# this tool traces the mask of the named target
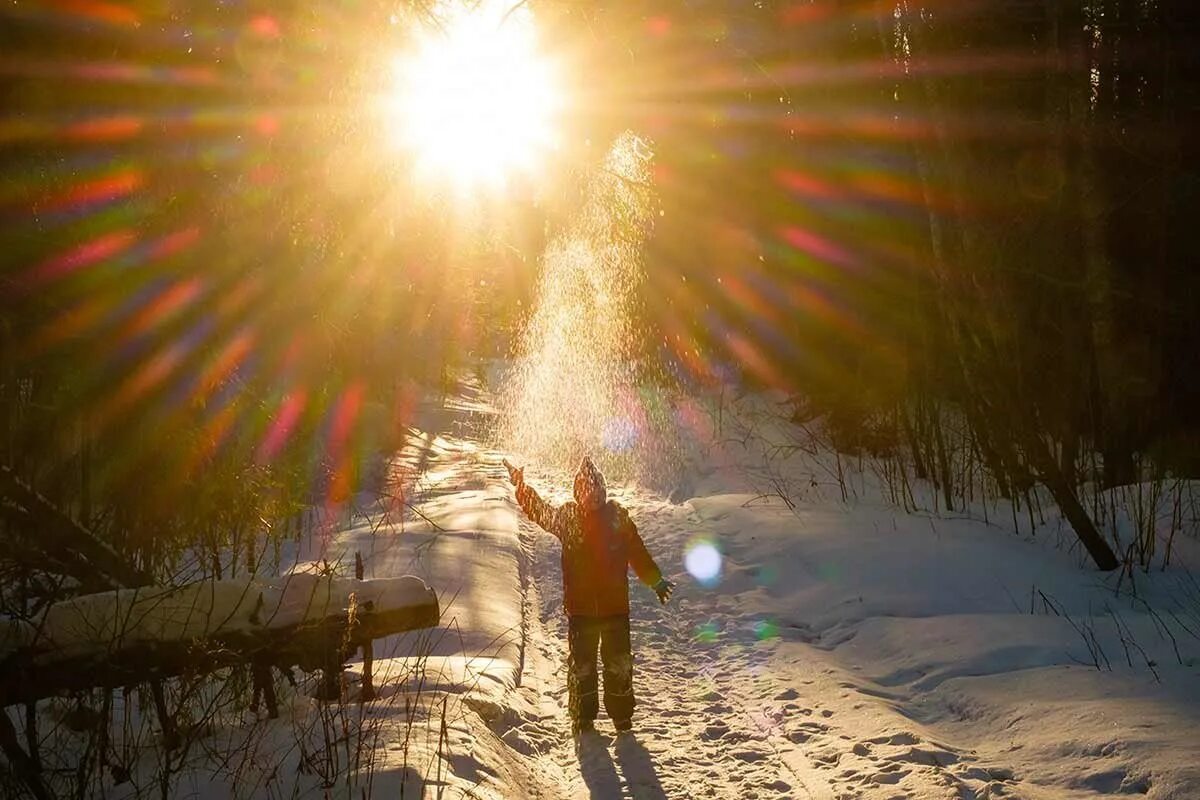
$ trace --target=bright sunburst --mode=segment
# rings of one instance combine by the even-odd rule
[[[411,50],[396,59],[393,103],[395,132],[399,144],[414,155],[421,176],[447,179],[461,188],[499,185],[515,173],[533,171],[542,155],[555,146],[555,130],[562,97],[553,63],[539,51],[532,19],[522,8],[510,14],[506,4],[482,3],[472,9],[458,8],[419,36]]]

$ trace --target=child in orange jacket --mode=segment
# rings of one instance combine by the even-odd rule
[[[598,708],[597,647],[603,660],[605,708],[618,731],[629,731],[635,704],[632,683],[632,659],[629,626],[628,571],[631,566],[641,581],[652,588],[665,605],[675,586],[665,579],[646,547],[628,513],[617,501],[607,500],[603,476],[589,458],[584,458],[574,479],[574,500],[556,508],[545,501],[524,480],[523,471],[505,461],[520,507],[536,524],[557,537],[562,545],[563,598],[568,620],[568,683],[573,733],[593,730]]]

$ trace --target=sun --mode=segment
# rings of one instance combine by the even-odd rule
[[[461,188],[502,185],[515,174],[535,172],[543,158],[557,146],[556,133],[562,98],[554,62],[540,51],[532,18],[523,8],[486,2],[445,13],[436,25],[430,25],[416,38],[412,48],[395,59],[390,121],[394,141],[411,154],[421,177],[445,179]]]

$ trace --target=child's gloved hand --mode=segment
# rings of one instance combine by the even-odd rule
[[[661,604],[666,604],[675,588],[675,584],[669,581],[665,578],[662,578],[652,587],[659,599]]]
[[[513,485],[518,487],[523,484],[523,468],[515,468],[507,459],[503,459],[502,462],[509,474],[510,480]]]

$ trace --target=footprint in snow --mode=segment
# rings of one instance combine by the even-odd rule
[[[841,759],[843,753],[839,750],[834,748],[827,748],[816,751],[812,756],[818,767],[828,769],[836,766]]]
[[[886,756],[886,759],[890,761],[924,765],[944,768],[957,762],[959,758],[956,754],[943,750],[932,748],[911,747],[899,753]]]
[[[914,745],[920,743],[921,739],[912,733],[906,732],[901,732],[895,734],[880,736],[865,740],[868,744],[907,745]]]
[[[867,778],[868,782],[878,785],[888,785],[898,783],[911,772],[907,770],[901,770],[892,772],[879,772],[872,775]]]
[[[1003,781],[1010,782],[1016,780],[1014,770],[1004,767],[971,766],[958,770],[957,777],[966,780],[975,780],[984,782]]]

